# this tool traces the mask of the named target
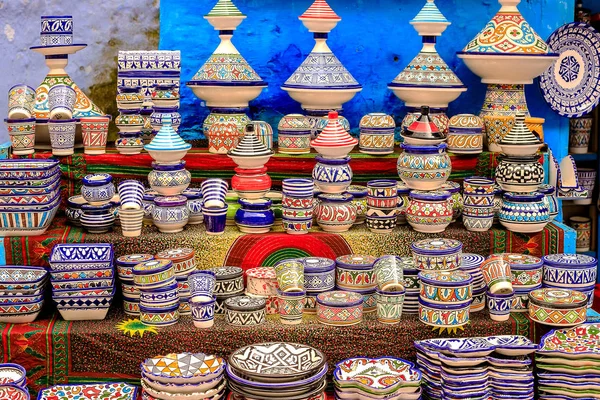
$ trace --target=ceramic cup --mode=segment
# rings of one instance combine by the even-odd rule
[[[378,289],[384,292],[399,292],[404,290],[404,261],[398,256],[387,255],[377,259],[373,265],[377,282]]]
[[[214,271],[206,270],[198,270],[200,271],[195,271],[189,274],[187,280],[191,297],[191,300],[195,301],[200,299],[207,300],[206,298],[207,296],[210,300],[213,296],[214,291],[216,284],[216,275]]]
[[[581,205],[588,205],[592,204],[592,200],[595,187],[597,172],[594,168],[577,168],[577,178],[581,188],[587,190],[588,194],[586,199],[577,199],[573,201],[574,204]]]
[[[70,86],[62,84],[58,84],[51,87],[48,92],[48,105],[50,112],[49,116],[51,120],[68,119],[73,119],[73,113],[77,95],[74,89]]]
[[[75,139],[78,120],[74,119],[50,119],[48,123],[48,127],[53,156],[54,155],[61,156],[66,156],[74,154]]]
[[[279,313],[280,322],[285,325],[296,325],[301,323],[303,314],[306,295],[306,291],[284,292],[278,289]]]
[[[8,119],[19,119],[17,120],[29,119],[32,117],[36,100],[36,92],[34,88],[24,84],[19,84],[10,88],[8,92]]]
[[[204,204],[202,207],[202,213],[204,221],[206,228],[206,233],[209,235],[219,235],[224,233],[226,225],[227,217],[228,206],[229,205],[225,204],[219,207],[213,207],[207,206],[207,201],[205,197]]]
[[[487,303],[491,319],[495,321],[506,321],[509,319],[513,301],[514,293],[500,294],[495,294],[488,291],[487,294]]]
[[[222,207],[225,203],[225,198],[227,194],[229,186],[227,182],[221,179],[216,178],[214,179],[208,179],[201,183],[201,188],[202,196],[204,199],[204,207]]]
[[[284,195],[292,197],[301,198],[312,197],[314,193],[314,181],[311,179],[306,179],[295,178],[291,179],[284,179],[282,182],[282,188]]]
[[[405,290],[397,291],[383,291],[378,289],[376,294],[377,302],[377,319],[380,323],[393,325],[394,324],[398,324],[401,320],[403,306],[405,295]]]
[[[73,20],[72,16],[41,16],[41,28],[40,32],[41,44],[43,46],[58,46],[71,45],[73,42]]]
[[[36,125],[36,118],[30,118],[28,119],[6,119],[4,120],[7,125],[8,133],[10,137],[13,154],[18,155],[25,155],[34,153]]]
[[[569,218],[569,224],[576,232],[576,252],[586,252],[590,250],[591,232],[591,219],[587,217],[575,216]]]
[[[112,117],[110,116],[97,116],[93,117],[81,117],[80,121],[83,140],[84,152],[86,154],[94,155],[105,154],[108,134],[109,124]]]
[[[298,260],[283,260],[275,265],[275,270],[279,288],[283,292],[299,292],[304,291],[304,264]]]
[[[141,235],[142,225],[143,227],[144,210],[142,209],[134,210],[136,209],[124,209],[122,206],[118,208],[118,213],[122,231],[123,237],[137,237]]]
[[[193,319],[193,323],[195,327],[203,329],[212,327],[214,324],[214,320],[216,297],[194,300],[193,299],[188,302],[190,306]]]
[[[125,210],[138,210],[142,209],[142,201],[145,189],[142,183],[136,180],[124,180],[118,184],[118,193],[120,198],[121,204],[121,208]]]
[[[489,292],[493,294],[508,294],[513,293],[512,279],[512,275],[510,267],[510,264],[501,257],[497,256],[491,256],[482,263],[481,268],[484,280],[488,287]]]
[[[569,120],[570,124],[569,141],[569,153],[579,154],[588,153],[593,121],[593,117],[585,116],[580,118],[574,118]]]

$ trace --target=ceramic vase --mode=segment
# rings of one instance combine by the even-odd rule
[[[406,217],[409,224],[418,232],[431,233],[436,233],[443,232],[452,221],[453,211],[448,200],[452,195],[446,191],[432,191],[428,192],[415,190],[410,193],[410,202],[406,212]]]
[[[136,180],[122,180],[118,185],[118,191],[120,202],[120,207],[123,209],[128,209],[137,210],[142,209],[142,202],[144,191],[144,187],[142,183]]]
[[[381,208],[368,206],[367,211],[366,223],[367,227],[372,233],[385,234],[392,232],[397,227],[397,215],[398,211],[396,207],[388,208]]]
[[[118,93],[116,99],[118,109],[125,110],[141,110],[144,100],[144,96],[141,92],[142,88],[139,86],[117,86]]]
[[[440,188],[442,184],[448,180],[451,170],[451,161],[446,151],[447,145],[443,143],[436,145],[418,146],[406,144],[402,144],[403,153],[399,156],[397,164],[398,173],[403,182],[411,189],[422,190],[436,190]]]
[[[536,192],[528,194],[520,194],[508,192],[504,194],[502,206],[499,216],[500,223],[508,230],[521,233],[528,233],[541,232],[549,222],[549,211],[545,202],[543,194]]]
[[[195,225],[200,224],[204,222],[204,218],[202,212],[202,207],[204,203],[201,192],[195,189],[186,189],[182,193],[187,199],[187,205],[189,213],[188,225]]]
[[[352,204],[353,196],[349,194],[322,194],[318,196],[319,204],[315,210],[318,225],[326,232],[331,232],[338,233],[348,231],[356,221],[356,207]]]
[[[583,154],[588,152],[593,122],[593,118],[590,116],[586,116],[579,118],[574,118],[569,120],[570,125],[569,136],[569,152],[575,154]]]
[[[80,195],[72,196],[68,198],[66,202],[67,206],[65,210],[65,214],[68,222],[72,225],[77,226],[81,226],[80,218],[82,214],[82,208],[81,210],[82,205],[87,204],[87,201]]]
[[[115,142],[115,146],[117,150],[120,154],[131,155],[135,155],[141,153],[144,147],[145,140],[144,140],[141,132],[133,132],[131,133],[120,133],[119,136],[120,136]]]
[[[591,234],[591,227],[592,229],[591,219],[587,217],[576,216],[569,218],[569,224],[576,232],[576,252],[586,252],[590,250]]]
[[[239,203],[242,207],[236,211],[235,218],[235,222],[241,232],[259,234],[269,232],[274,223],[275,219],[274,213],[271,209],[271,201],[267,199],[257,199],[253,200],[247,199],[240,199]]]
[[[304,286],[305,279],[304,272],[304,265],[300,260],[294,259],[289,260],[285,260],[278,263],[274,267],[276,274],[279,290],[283,292],[301,292],[305,289]]]

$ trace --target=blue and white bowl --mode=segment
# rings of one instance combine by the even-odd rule
[[[179,298],[178,285],[176,281],[175,281],[170,284],[166,286],[160,288],[154,289],[145,289],[140,292],[140,304],[147,306],[167,306],[179,302]]]
[[[118,192],[121,204],[120,203],[121,208],[125,209],[138,210],[142,208],[142,199],[145,191],[144,187],[142,183],[136,180],[124,180],[118,184]]]
[[[164,196],[172,196],[177,195],[186,190],[191,182],[191,174],[185,167],[185,161],[181,161],[173,164],[162,164],[154,162],[152,164],[153,170],[148,175],[148,181],[152,189]]]
[[[335,194],[340,194],[346,191],[352,182],[353,173],[349,163],[352,157],[347,157],[339,159],[328,159],[321,156],[316,156],[317,163],[313,169],[312,174],[313,179],[316,186],[321,192]]]
[[[521,233],[533,233],[542,231],[550,220],[548,207],[543,194],[537,192],[529,193],[518,193],[506,192],[503,196],[502,207],[499,214],[500,223],[508,230]]]
[[[489,291],[486,293],[487,299],[487,303],[490,314],[490,318],[495,321],[506,321],[509,319],[514,297],[514,293],[506,294],[494,294]]]
[[[80,218],[80,222],[83,228],[90,233],[100,234],[101,233],[105,233],[112,229],[115,221],[115,217],[112,203],[97,206],[89,204],[82,205],[82,214]]]
[[[335,272],[336,265],[335,261],[327,258],[319,257],[306,257],[299,260],[304,264],[304,286],[307,292],[316,293],[326,292],[334,289],[336,276]]]
[[[93,174],[87,175],[83,178],[82,183],[81,193],[85,200],[91,205],[103,205],[110,202],[115,194],[115,187],[113,183],[113,179],[111,175],[101,173],[103,174]]]
[[[204,223],[204,218],[202,212],[202,207],[204,202],[201,191],[194,189],[185,189],[182,193],[187,199],[187,206],[189,211],[189,215],[188,224],[192,225]]]
[[[597,259],[593,257],[582,254],[553,254],[542,257],[544,264],[543,283],[552,285],[563,288],[576,288],[587,287],[596,283],[597,275]]]
[[[104,243],[91,244],[85,243],[59,243],[54,246],[50,254],[49,262],[51,271],[71,271],[88,269],[111,268],[113,263],[114,252],[112,244]]]
[[[248,233],[253,233],[257,234],[269,232],[275,221],[275,217],[274,213],[271,209],[272,200],[264,199],[239,199],[238,201],[241,206],[235,213],[235,222],[241,232]]]
[[[163,233],[174,233],[182,231],[185,226],[188,222],[189,216],[189,211],[187,207],[187,197],[180,195],[177,196],[161,197],[154,198],[153,219],[154,225]]]

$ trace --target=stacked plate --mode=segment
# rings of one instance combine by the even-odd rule
[[[217,400],[225,397],[227,382],[224,378],[225,360],[217,356],[200,353],[178,353],[146,359],[141,365],[142,377],[141,381],[142,391],[142,399],[148,400],[159,399],[171,400],[176,399],[198,400],[203,399]]]
[[[415,268],[413,257],[400,257],[402,261],[404,268],[403,270],[404,274],[405,298],[404,299],[402,313],[405,314],[418,314],[419,310],[419,304],[420,282],[419,275],[418,277],[419,270]]]
[[[113,261],[113,248],[111,244],[56,244],[52,250],[50,258],[51,279],[53,298],[62,317],[66,320],[101,320],[105,318],[112,301],[115,291],[115,283]]]
[[[294,343],[274,342],[247,346],[233,352],[230,357],[226,368],[229,379],[229,385],[233,394],[239,396],[240,400],[260,399],[265,400],[273,399],[300,400],[316,400],[325,399],[324,391],[327,385],[326,378],[328,367],[325,356],[320,351],[309,346]]]
[[[4,266],[0,268],[0,322],[11,323],[26,323],[33,322],[39,314],[42,308],[44,300],[44,291],[48,278],[47,272],[43,267],[21,266]]]
[[[390,400],[397,399],[408,400],[421,398],[421,374],[413,363],[398,358],[386,357],[373,359],[361,357],[344,360],[337,364],[333,374],[333,380],[336,399],[383,399]]]
[[[0,237],[7,236],[20,236],[41,235],[46,231],[53,219],[59,207],[61,199],[60,194],[60,177],[61,173],[58,160],[52,159],[14,159],[14,160],[0,160],[0,214],[4,215],[0,220]]]
[[[583,398],[584,399],[600,399],[600,341],[598,337],[600,330],[600,323],[590,323],[571,328],[551,331],[542,338],[540,348],[536,354],[536,366],[538,382],[539,400]]]
[[[487,287],[483,279],[483,275],[481,271],[481,265],[485,259],[483,256],[471,253],[463,253],[460,269],[461,270],[470,274],[473,278],[472,285],[472,296],[473,300],[471,304],[470,312],[476,312],[484,310],[486,306],[486,295]]]

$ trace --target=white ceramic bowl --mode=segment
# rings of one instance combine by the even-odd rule
[[[522,145],[516,145],[500,144],[500,146],[502,153],[508,156],[528,156],[535,155],[540,148],[544,144],[540,144]]]
[[[151,150],[145,149],[149,154],[156,162],[166,164],[173,164],[178,162],[182,160],[185,156],[191,147],[191,144],[190,147],[186,149],[182,150]]]
[[[231,154],[227,155],[241,168],[248,169],[255,169],[262,168],[269,160],[273,154],[262,156],[236,156]]]
[[[321,155],[326,158],[340,159],[347,157],[350,152],[351,152],[356,145],[357,144],[353,144],[344,146],[334,146],[336,147],[314,145],[310,145]]]
[[[438,88],[416,87],[398,87],[389,85],[388,88],[401,100],[405,102],[406,106],[411,107],[420,107],[423,105],[427,105],[436,108],[447,108],[449,103],[457,99],[463,92],[467,91],[467,87],[461,88],[450,87],[448,88]]]
[[[459,52],[457,57],[461,58],[470,70],[481,78],[482,83],[491,84],[529,84],[533,83],[533,79],[543,73],[558,59],[558,55],[553,54],[543,55],[517,55],[469,53]]]
[[[314,110],[341,109],[343,104],[351,100],[363,88],[347,89],[308,89],[290,88],[282,87],[282,90],[286,91],[292,99],[300,103],[303,109]]]
[[[220,86],[216,85],[212,86],[202,85],[194,85],[190,82],[188,86],[194,93],[199,98],[205,101],[208,107],[241,108],[248,107],[248,103],[258,97],[266,85],[246,86]]]
[[[67,321],[97,320],[104,320],[109,310],[109,306],[104,308],[60,308],[58,309],[63,319]]]

